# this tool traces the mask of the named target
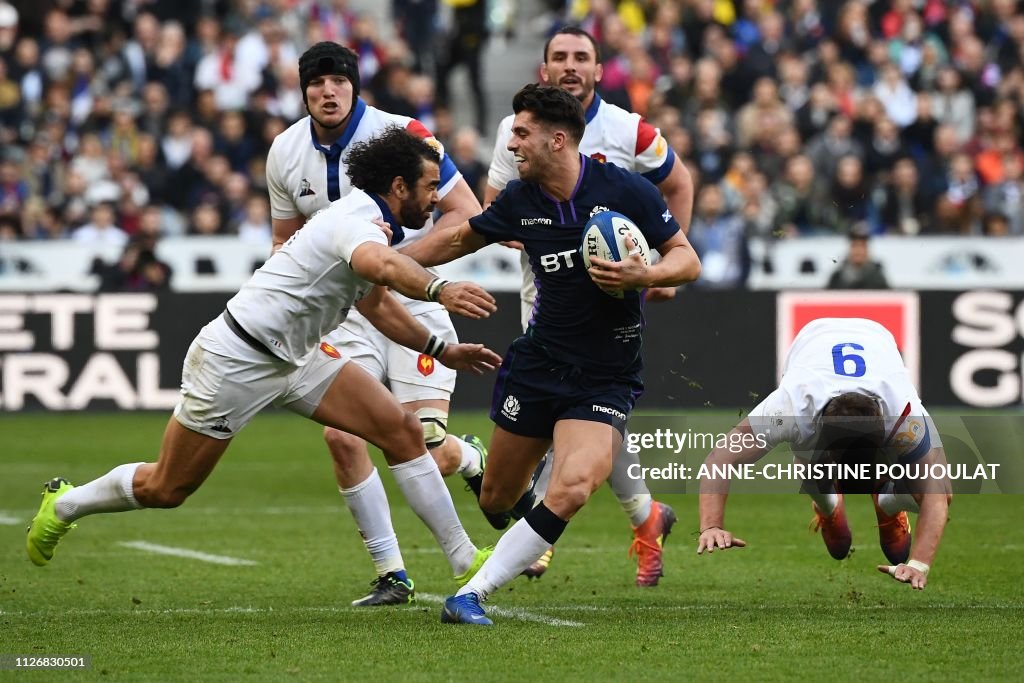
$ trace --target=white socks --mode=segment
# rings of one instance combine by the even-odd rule
[[[462,574],[470,567],[476,552],[457,515],[449,492],[432,457],[427,452],[416,459],[389,467],[410,506],[431,531],[443,550],[455,574]]]
[[[364,481],[349,489],[339,489],[363,539],[365,546],[373,561],[378,576],[404,569],[404,563],[393,527],[388,500],[378,471],[375,467],[369,477]]]
[[[618,498],[620,504],[624,512],[629,516],[631,524],[634,528],[639,527],[645,523],[650,515],[653,503],[653,497],[649,494],[640,494],[624,498]]]
[[[629,477],[629,470],[632,465],[640,465],[639,454],[630,452],[626,447],[626,438],[622,446],[614,458],[608,483],[634,528],[641,526],[649,517],[653,500],[649,489],[645,481],[641,478]]]
[[[539,535],[524,518],[519,520],[501,536],[493,553],[469,582],[458,591],[457,595],[472,593],[478,594],[481,600],[485,600],[488,595],[520,575],[528,566],[539,558],[550,546],[549,542]]]
[[[69,491],[60,497],[55,503],[55,515],[62,521],[71,522],[88,515],[99,513],[107,513],[134,510],[142,507],[135,499],[133,491],[133,477],[138,467],[144,463],[138,463],[120,465],[101,477]]]
[[[450,435],[447,437],[451,440],[459,447],[461,455],[461,460],[457,471],[462,477],[467,479],[478,475],[482,473],[481,455],[479,451],[461,438]]]
[[[893,482],[886,482],[878,496],[878,505],[886,515],[891,517],[901,511],[907,511],[917,513],[921,511],[918,503],[910,493],[894,493],[894,486]]]
[[[821,513],[827,516],[832,514],[838,505],[839,501],[839,495],[833,491],[825,493],[808,490],[807,492],[816,504]],[[814,485],[807,487],[810,489],[814,488]]]

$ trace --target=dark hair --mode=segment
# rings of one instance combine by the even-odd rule
[[[410,185],[417,183],[422,175],[423,161],[440,164],[440,155],[437,149],[423,138],[417,136],[398,126],[390,126],[375,137],[352,145],[347,160],[347,174],[354,186],[362,190],[380,195],[389,195],[394,178],[401,177]]]
[[[583,37],[589,40],[594,49],[595,55],[595,63],[599,64],[602,62],[601,51],[599,45],[592,35],[581,27],[574,25],[567,25],[558,29],[549,37],[544,46],[543,56],[543,60],[546,64],[548,57],[548,53],[550,45],[554,38],[559,35],[573,35]]]
[[[517,92],[513,99],[513,110],[517,114],[523,111],[529,111],[536,119],[555,126],[563,126],[578,145],[584,134],[586,123],[584,111],[578,99],[560,87],[529,84]]]
[[[329,75],[344,75],[352,84],[354,98],[358,96],[360,91],[360,79],[357,56],[353,51],[332,41],[322,41],[308,48],[299,58],[299,71],[300,85],[304,103],[306,99],[306,89],[312,79]]]
[[[875,462],[885,441],[885,424],[877,398],[858,392],[848,392],[832,398],[822,409],[816,451],[819,457],[841,464],[856,465]],[[870,487],[872,482],[840,481],[841,490],[850,493],[868,493],[871,489],[861,490],[864,486]]]

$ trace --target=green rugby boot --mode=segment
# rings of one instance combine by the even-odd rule
[[[26,546],[29,558],[36,566],[45,566],[52,558],[57,544],[70,529],[75,528],[75,524],[61,521],[55,514],[55,503],[59,498],[75,487],[66,480],[59,477],[45,483],[42,495],[43,500],[38,511],[27,530],[27,537]]]

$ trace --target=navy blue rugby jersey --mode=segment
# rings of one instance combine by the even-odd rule
[[[592,214],[604,210],[617,211],[627,216],[640,228],[653,251],[678,232],[679,227],[656,187],[640,175],[610,164],[603,164],[581,155],[581,173],[570,199],[560,202],[544,192],[538,184],[513,180],[484,213],[469,220],[471,227],[490,242],[517,240],[523,244],[535,276],[538,292],[527,335],[546,348],[550,356],[602,375],[615,375],[639,370],[644,320],[640,292],[627,292],[622,300],[606,295],[588,276],[580,252],[583,230]]]

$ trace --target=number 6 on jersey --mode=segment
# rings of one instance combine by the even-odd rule
[[[854,343],[841,343],[833,346],[832,353],[834,370],[837,375],[845,376],[854,378],[863,376],[866,372],[866,366],[864,356],[852,353],[844,354],[844,350],[848,347],[854,350],[864,351],[864,346]],[[854,364],[852,369],[848,367],[847,362]]]

